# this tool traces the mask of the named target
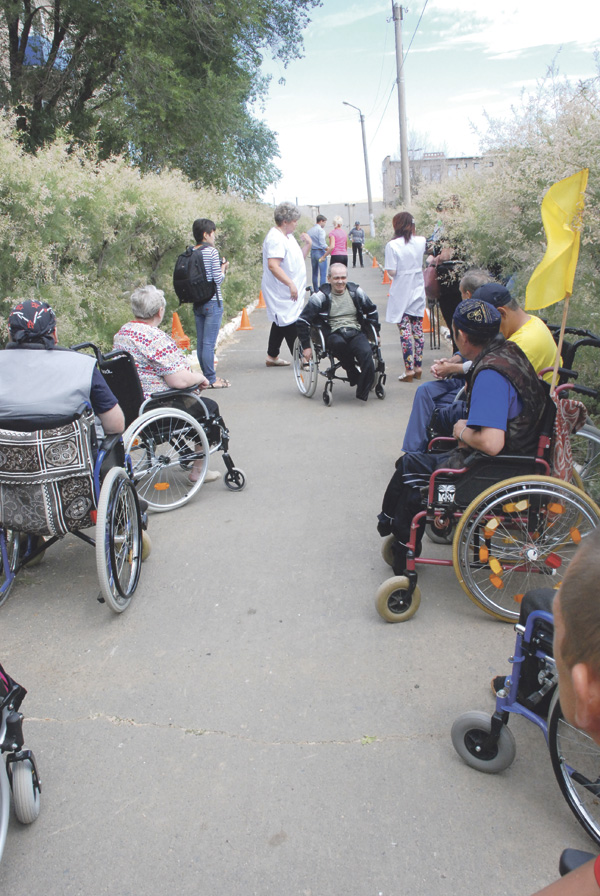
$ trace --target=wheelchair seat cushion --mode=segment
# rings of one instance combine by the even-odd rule
[[[4,526],[24,533],[53,536],[93,525],[91,513],[95,508],[93,477],[92,437],[93,419],[91,414],[61,427],[33,432],[16,432],[0,429],[0,521]]]

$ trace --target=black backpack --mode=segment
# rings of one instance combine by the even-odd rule
[[[213,280],[208,280],[203,255],[204,250],[213,248],[208,243],[196,249],[188,247],[184,253],[178,256],[173,275],[173,286],[180,303],[192,303],[198,305],[202,305],[209,301],[216,293],[216,285]]]

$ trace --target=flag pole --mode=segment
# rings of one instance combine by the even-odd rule
[[[568,294],[564,300],[562,320],[561,323],[556,355],[554,365],[550,393],[551,397],[554,397],[558,378],[558,369],[560,362],[564,337],[568,314],[570,296]]]

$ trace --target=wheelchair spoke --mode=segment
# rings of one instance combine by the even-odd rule
[[[125,436],[126,449],[131,458],[136,488],[139,494],[153,510],[166,510],[179,506],[187,501],[201,485],[208,467],[209,453],[208,440],[200,423],[185,412],[172,409],[165,409],[144,415],[130,427]],[[192,483],[189,478],[192,470],[199,475]]]
[[[583,494],[566,483],[544,477],[518,478],[490,488],[472,503],[460,521],[455,538],[455,566],[459,580],[467,592],[483,609],[506,621],[513,621],[518,617],[520,600],[529,589],[543,586],[558,587],[569,563],[582,540],[598,525],[600,512]]]

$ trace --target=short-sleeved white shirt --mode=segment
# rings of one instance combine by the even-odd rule
[[[306,284],[306,262],[301,249],[294,235],[290,234],[286,237],[278,228],[274,227],[268,232],[263,244],[263,275],[261,287],[269,320],[279,326],[285,326],[295,322],[301,313],[304,303],[304,295]],[[279,281],[268,268],[268,261],[271,257],[282,259],[281,267],[294,282],[298,291],[298,301],[292,301],[289,288]]]

